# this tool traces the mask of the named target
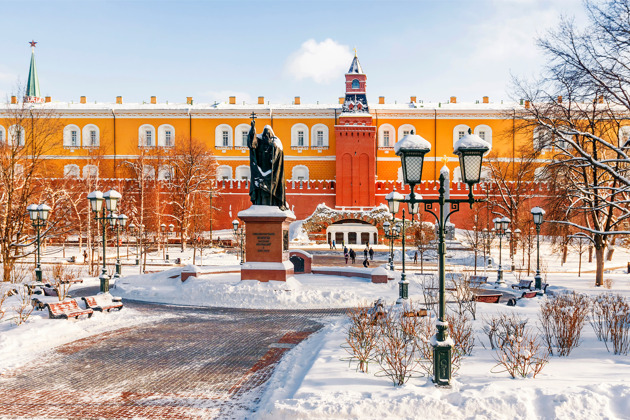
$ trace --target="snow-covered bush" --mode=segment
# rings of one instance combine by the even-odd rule
[[[83,274],[82,266],[69,266],[62,264],[54,264],[51,269],[51,278],[49,281],[51,285],[57,293],[59,300],[62,301],[67,297],[69,290],[72,284],[68,281],[80,278]]]
[[[27,321],[32,312],[33,312],[34,308],[31,302],[31,297],[26,287],[20,285],[17,288],[17,303],[14,307],[14,311],[16,316],[13,320],[16,325],[18,326]]]
[[[499,348],[506,341],[508,336],[522,336],[527,324],[528,320],[514,313],[510,314],[500,314],[484,319],[484,323],[483,330],[488,337],[489,343],[492,350]]]
[[[435,312],[439,301],[438,298],[438,286],[439,288],[438,280],[436,276],[432,274],[424,274],[420,282],[424,300],[425,305],[428,310]]]
[[[418,370],[420,361],[418,357],[418,345],[421,317],[411,316],[404,316],[405,312],[415,312],[420,308],[416,308],[410,302],[404,310],[390,310],[388,314],[379,321],[380,333],[376,346],[376,360],[382,370],[375,375],[388,377],[396,387],[405,384],[409,378],[423,375]]]
[[[476,318],[476,305],[477,301],[473,298],[475,294],[470,286],[469,277],[470,277],[468,273],[463,273],[458,276],[453,276],[452,283],[453,289],[450,294],[453,299],[453,306],[456,312],[460,317],[464,317],[468,312],[474,321]]]
[[[368,372],[368,364],[373,359],[376,346],[379,336],[380,328],[378,325],[379,320],[385,316],[385,312],[377,312],[366,309],[365,305],[361,305],[357,308],[349,309],[347,313],[350,323],[346,333],[346,342],[342,346],[350,355],[349,362],[358,361],[357,369],[363,372]]]
[[[554,348],[559,356],[568,356],[572,350],[579,345],[580,337],[590,306],[590,300],[588,296],[571,292],[549,297],[541,303],[539,316],[543,337],[548,348],[549,353],[553,356]]]
[[[515,330],[519,333],[506,335],[497,345],[496,352],[494,357],[497,363],[496,367],[491,372],[495,373],[508,372],[512,378],[521,377],[527,377],[530,373],[534,379],[548,362],[549,353],[543,349],[538,334],[532,332],[527,328],[519,329],[517,324]]]
[[[608,351],[610,351],[608,343],[611,343],[614,354],[620,354],[627,355],[630,351],[630,305],[626,299],[620,294],[602,294],[593,298],[592,303],[590,317],[590,322],[599,340],[604,342]]]

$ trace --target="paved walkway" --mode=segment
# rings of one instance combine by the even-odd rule
[[[0,377],[0,417],[21,418],[104,418],[109,419],[138,418],[165,419],[248,418],[255,408],[259,396],[275,365],[286,351],[323,326],[321,320],[344,312],[337,310],[282,311],[264,311],[174,307],[127,301],[125,306],[143,311],[164,312],[177,315],[152,325],[146,325],[114,331],[100,336],[83,339],[55,349],[50,355],[26,367]]]

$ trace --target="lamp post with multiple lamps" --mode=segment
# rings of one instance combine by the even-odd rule
[[[497,274],[497,281],[496,283],[500,285],[505,284],[503,277],[502,262],[502,238],[509,235],[509,229],[510,219],[505,216],[501,218],[497,218],[493,219],[495,236],[499,237],[499,264]]]
[[[42,282],[41,256],[40,245],[40,228],[45,227],[51,208],[45,204],[32,204],[27,207],[28,214],[33,226],[36,230],[36,241],[37,245],[36,262],[36,268],[35,270],[37,282]]]
[[[121,228],[125,228],[128,217],[125,214],[119,215],[112,214],[110,217],[110,224],[116,228],[116,248],[117,254],[115,278],[119,278],[121,275],[120,248],[120,237],[119,233]]]
[[[94,213],[94,219],[98,222],[100,221],[102,226],[103,256],[102,272],[99,278],[100,280],[100,291],[104,293],[109,291],[109,276],[107,275],[106,264],[106,223],[112,216],[116,210],[118,201],[121,197],[120,193],[114,190],[111,190],[103,194],[101,191],[94,191],[89,193],[87,197],[90,203],[92,212]],[[107,205],[103,209],[103,201]],[[106,215],[107,210],[110,214],[110,217]]]
[[[393,246],[394,240],[398,238],[400,233],[401,229],[399,224],[393,224],[393,217],[391,224],[388,220],[384,222],[383,227],[385,233],[385,237],[389,240],[389,258],[388,263],[391,271],[395,270],[394,269],[393,256]]]
[[[240,258],[241,256],[240,264],[243,265],[244,263],[244,253],[243,242],[244,234],[242,225],[239,232],[239,221],[235,219],[232,223],[235,236],[238,242],[240,239]]]
[[[412,133],[403,137],[400,141],[395,144],[395,152],[401,159],[404,182],[410,186],[410,194],[400,202],[407,203],[409,212],[412,216],[418,212],[419,204],[423,203],[425,211],[433,215],[438,223],[439,309],[436,335],[434,341],[433,357],[434,363],[433,373],[436,386],[449,386],[451,378],[451,358],[452,346],[448,336],[448,325],[445,318],[446,307],[445,292],[445,230],[447,221],[452,214],[458,211],[460,204],[467,203],[472,207],[474,203],[484,201],[483,199],[475,199],[472,191],[474,184],[479,182],[482,168],[483,156],[490,148],[489,144],[469,130],[468,134],[459,139],[455,144],[454,153],[459,156],[460,167],[462,172],[462,178],[469,186],[468,199],[445,198],[447,173],[441,171],[439,179],[440,186],[438,199],[424,199],[414,192],[415,186],[421,182],[424,157],[431,149],[431,144],[420,136]],[[408,290],[399,290],[401,300],[405,298],[401,295]],[[450,206],[450,211],[447,215],[444,210],[446,206]],[[403,245],[405,240],[403,232]],[[434,205],[438,206],[437,210]]]
[[[542,225],[545,212],[541,207],[535,207],[530,210],[536,227],[537,245],[537,262],[535,280],[535,289],[540,290],[542,289],[542,278],[540,272],[540,242],[539,238],[540,234],[541,226]]]

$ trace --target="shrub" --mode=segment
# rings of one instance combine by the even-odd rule
[[[614,283],[613,279],[609,278],[606,278],[604,281],[604,287],[607,289],[612,289]]]
[[[454,309],[461,318],[468,312],[474,321],[476,318],[476,306],[477,302],[474,298],[475,292],[470,288],[469,276],[466,272],[453,277],[452,282],[453,289],[450,294],[453,300],[453,305]]]
[[[497,362],[497,366],[503,370],[493,370],[493,373],[508,372],[512,378],[521,377],[527,377],[531,372],[533,379],[539,373],[548,362],[549,353],[540,349],[541,345],[538,335],[525,328],[521,330],[514,328],[519,333],[506,335],[499,343],[494,357]]]
[[[588,314],[590,303],[590,299],[585,295],[572,292],[549,297],[541,303],[539,316],[541,324],[541,329],[544,340],[548,348],[549,354],[553,355],[554,348],[559,356],[568,356],[572,350],[579,345],[580,335]]]
[[[487,336],[492,350],[499,348],[507,338],[509,335],[522,335],[528,321],[528,320],[514,313],[510,314],[501,314],[493,316],[484,320],[485,322],[483,329]]]
[[[358,361],[357,369],[367,373],[369,361],[373,358],[376,345],[379,335],[379,328],[376,321],[377,316],[368,313],[368,309],[364,307],[360,307],[347,310],[347,315],[350,321],[350,325],[347,330],[346,337],[345,349],[351,355],[349,359],[350,363],[355,360]]]
[[[602,294],[592,299],[590,323],[594,330],[598,339],[604,342],[608,351],[610,351],[609,342],[611,343],[614,354],[620,354],[627,355],[630,351],[630,305],[626,299],[619,294]]]
[[[15,324],[18,326],[27,321],[34,308],[31,301],[31,297],[26,287],[20,285],[17,289],[18,302],[14,309],[16,316],[14,319]]]

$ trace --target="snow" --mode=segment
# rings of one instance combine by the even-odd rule
[[[460,149],[485,148],[486,150],[490,150],[490,146],[489,143],[482,139],[478,135],[469,133],[460,138],[455,144],[454,150],[456,154]]]
[[[405,197],[400,193],[394,190],[394,191],[389,192],[385,197],[385,200],[389,201],[393,199],[395,201],[402,201]]]
[[[408,134],[402,138],[402,139],[395,143],[394,148],[395,154],[398,155],[401,149],[406,149],[423,150],[427,152],[431,150],[431,144],[427,140],[416,134]]]
[[[247,209],[243,210],[238,213],[239,218],[248,217],[278,217],[291,218],[295,219],[294,213],[290,210],[282,210],[276,206],[257,205],[253,205]]]

